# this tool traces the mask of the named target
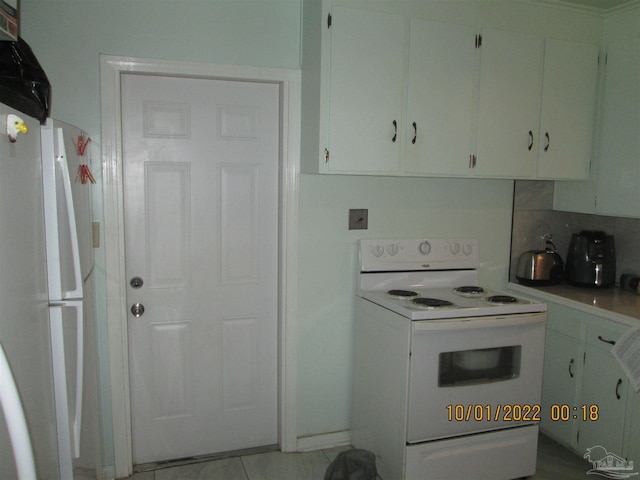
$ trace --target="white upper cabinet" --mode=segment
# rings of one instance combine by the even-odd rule
[[[640,217],[640,37],[613,43],[607,46],[607,53],[600,152],[596,188],[597,196],[596,213],[633,217]]]
[[[403,84],[405,32],[405,20],[402,16],[334,6],[331,13],[330,94],[330,105],[328,119],[328,136],[325,147],[327,151],[326,165],[329,172],[395,174],[401,171],[401,145],[405,137],[400,131],[403,120]]]
[[[588,181],[582,182],[556,182],[554,192],[554,209],[583,213],[625,217],[640,218],[640,33],[638,29],[640,22],[640,4],[635,4],[607,16],[604,23],[604,49],[605,55],[601,55],[601,69],[600,105],[598,110],[597,151]]]
[[[410,30],[407,118],[407,136],[405,172],[412,174],[439,175],[468,175],[470,156],[473,141],[472,128],[475,109],[474,104],[475,77],[474,70],[476,31],[474,27],[447,24],[415,19],[411,19]]]
[[[595,131],[595,121],[599,48],[594,45],[550,39],[545,39],[544,74],[538,148],[538,158],[537,177],[555,179],[587,179],[589,172],[593,139]]]
[[[478,129],[476,174],[483,176],[495,176],[511,178],[533,178],[536,170],[538,131],[541,91],[544,41],[542,37],[484,28],[482,35],[478,121]]]
[[[509,178],[583,179],[588,173],[596,99],[597,50],[595,46],[552,39],[530,33],[536,29],[517,19],[512,32],[481,24],[497,16],[488,12],[491,1],[471,5],[398,4],[392,1],[371,4],[370,10],[361,3],[303,0],[303,40],[302,171],[310,173]],[[512,25],[514,12],[508,10],[498,15],[497,23]],[[540,6],[541,18],[553,18],[560,12]],[[596,29],[588,24],[580,34]],[[525,25],[528,33],[517,31]],[[456,18],[462,24],[450,24]]]
[[[476,170],[478,175],[517,178],[584,179],[588,177],[595,122],[598,64],[598,46],[509,32],[486,29],[482,33],[477,156]]]

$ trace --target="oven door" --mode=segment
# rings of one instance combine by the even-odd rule
[[[430,440],[539,422],[543,413],[540,409],[546,319],[546,312],[527,314],[412,322],[407,440],[410,444]]]

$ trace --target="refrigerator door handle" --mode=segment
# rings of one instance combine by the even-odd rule
[[[84,321],[83,308],[83,301],[69,302],[70,306],[74,307],[76,314],[76,323],[77,327],[76,336],[76,390],[75,413],[73,423],[73,436],[74,458],[79,458],[80,454],[81,425],[82,421],[83,389],[84,359],[84,330],[83,325]]]
[[[75,289],[62,292],[63,299],[83,298],[83,280],[81,270],[75,210],[73,202],[73,197],[71,187],[71,183],[63,133],[62,129],[58,128],[56,132],[58,138],[59,154],[58,161],[61,169],[63,184],[63,194],[66,207],[69,226],[69,234],[72,252],[72,258],[75,283]]]
[[[51,342],[51,348],[53,368],[53,377],[55,402],[55,409],[58,450],[58,455],[60,474],[60,478],[73,478],[73,469],[72,464],[69,419],[69,410],[64,342],[63,309],[63,305],[58,305],[49,307],[50,320]]]
[[[56,400],[56,411],[61,472],[72,468],[71,458],[80,458],[82,415],[83,382],[84,366],[84,350],[83,301],[68,301],[50,304],[51,337],[54,377],[54,388]],[[73,320],[76,331],[76,339],[75,392],[69,392],[66,363],[63,312],[63,308],[71,308],[75,312]],[[70,413],[69,395],[75,395],[75,411]],[[67,348],[71,347],[67,343]]]
[[[32,446],[30,440],[28,428],[15,381],[5,353],[1,343],[0,344],[0,385],[0,406],[2,409],[12,445],[14,458],[19,480],[36,480],[36,471]]]

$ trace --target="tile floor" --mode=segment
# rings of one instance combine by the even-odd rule
[[[169,466],[152,471],[136,473],[128,480],[323,480],[326,469],[338,453],[351,447],[347,446],[302,453],[292,453],[270,452],[178,466]],[[588,478],[586,473],[590,467],[589,463],[541,434],[539,442],[537,473],[528,480],[582,480]]]

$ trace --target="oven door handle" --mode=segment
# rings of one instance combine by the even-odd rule
[[[504,316],[476,317],[414,321],[412,323],[412,329],[414,333],[425,331],[441,331],[464,330],[521,326],[526,326],[538,324],[545,324],[547,321],[546,311],[539,313],[515,314]]]

